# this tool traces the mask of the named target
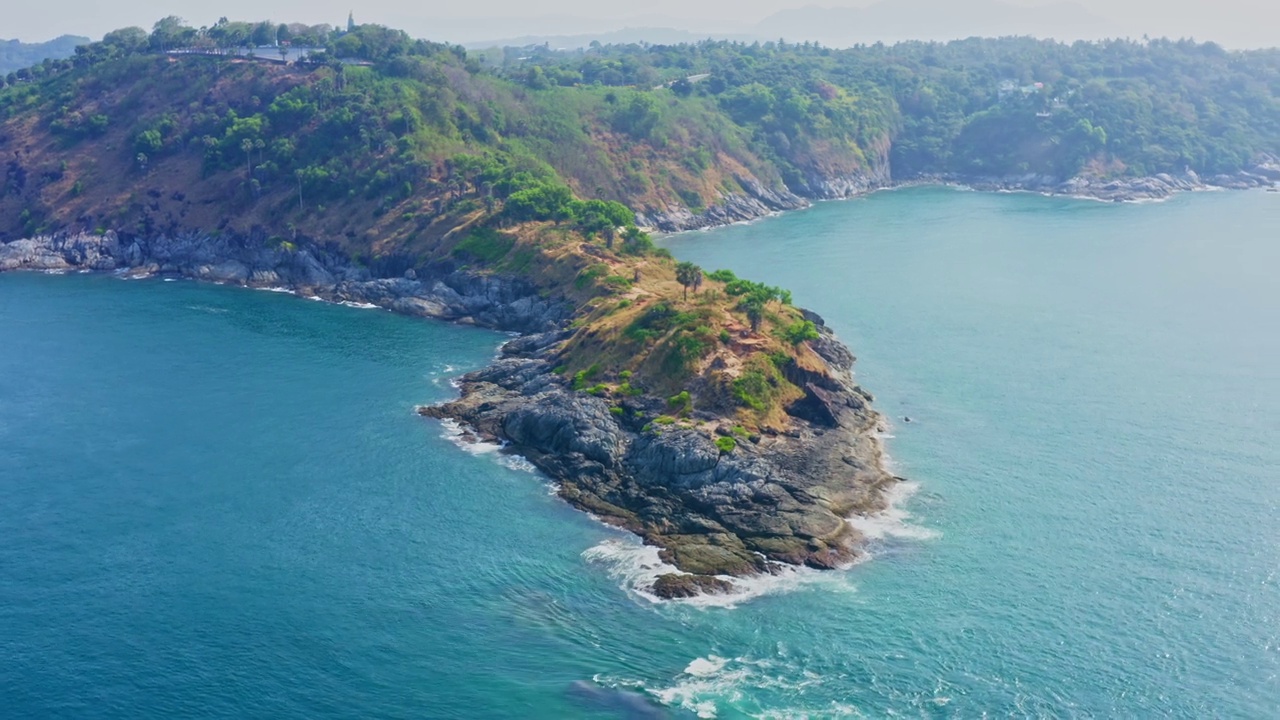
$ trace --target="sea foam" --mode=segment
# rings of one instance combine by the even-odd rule
[[[513,470],[535,474],[540,474],[532,462],[523,457],[506,450],[508,444],[482,440],[471,429],[452,419],[441,419],[442,431],[440,436],[469,454],[479,457],[484,456],[492,457],[501,465]],[[555,484],[551,483],[553,494],[558,488]]]
[[[895,484],[886,492],[887,508],[881,511],[865,515],[855,515],[847,518],[847,522],[869,540],[881,541],[891,538],[918,540],[929,540],[940,536],[938,531],[911,523],[912,514],[904,507],[910,498],[919,491],[919,483],[904,481]]]
[[[740,705],[746,696],[743,691],[763,688],[795,695],[802,694],[807,688],[824,683],[824,677],[810,670],[802,664],[779,657],[772,659],[755,659],[748,657],[726,657],[710,654],[694,658],[668,687],[644,688],[649,694],[665,705],[690,712],[701,718],[718,718],[725,706]],[[844,717],[856,715],[851,706],[833,704],[819,709],[804,708],[767,715],[774,718]]]

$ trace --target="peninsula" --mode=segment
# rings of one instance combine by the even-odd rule
[[[845,518],[883,509],[885,492],[897,479],[883,469],[872,398],[852,378],[853,355],[814,313],[794,307],[787,290],[678,262],[652,243],[649,233],[729,223],[906,182],[931,180],[1126,200],[1212,186],[1249,187],[1280,180],[1280,113],[1269,80],[1280,68],[1274,53],[1229,53],[1211,44],[1166,41],[1059,44],[1018,38],[833,50],[807,43],[622,46],[559,54],[538,48],[485,52],[420,41],[392,29],[224,22],[200,30],[168,17],[149,31],[131,27],[4,78],[0,92],[0,270],[87,270],[178,275],[378,305],[398,312],[520,332],[492,365],[462,378],[460,399],[419,412],[461,422],[481,441],[504,441],[557,481],[563,499],[656,545],[677,570],[658,579],[653,592],[668,598],[728,590],[727,577],[773,572],[785,565],[834,568],[857,558],[861,540]]]

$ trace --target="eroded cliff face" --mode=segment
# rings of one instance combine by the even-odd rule
[[[717,445],[716,439],[733,436],[727,417],[695,412],[690,425],[656,425],[665,410],[661,400],[645,397],[629,398],[612,407],[606,400],[572,388],[553,371],[565,331],[526,337],[505,345],[502,358],[489,367],[462,377],[460,400],[419,410],[425,416],[457,420],[476,430],[478,441],[504,441],[559,483],[559,495],[578,508],[639,535],[681,572],[661,576],[651,590],[660,596],[675,597],[729,590],[726,577],[775,572],[786,564],[828,569],[851,563],[858,556],[861,539],[845,518],[884,509],[884,490],[897,480],[884,470],[877,431],[882,419],[870,406],[871,396],[853,383],[850,370],[854,358],[823,325],[813,347],[827,365],[822,371],[793,369],[806,394],[789,409],[791,424],[784,430],[738,438],[729,451]]]
[[[865,149],[865,162],[841,162],[838,167],[808,168],[800,176],[778,187],[770,188],[753,176],[740,176],[735,179],[744,192],[721,195],[718,202],[699,212],[683,207],[637,212],[637,223],[666,232],[676,232],[713,227],[751,220],[773,213],[804,208],[816,200],[844,199],[860,195],[892,185],[889,153],[891,142],[887,134]]]

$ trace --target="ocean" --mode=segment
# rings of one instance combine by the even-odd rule
[[[1280,333],[1280,196],[1259,192],[1197,193],[1154,204],[1125,204],[917,187],[661,241],[679,257],[792,289],[798,304],[817,310],[858,355],[857,377],[892,423],[887,445],[896,472],[910,479],[893,511],[859,523],[872,540],[869,560],[841,572],[804,572],[758,581],[746,596],[657,604],[634,591],[655,569],[653,552],[558,501],[551,484],[518,458],[460,442],[451,428],[415,416],[413,405],[450,398],[453,378],[490,360],[504,335],[241,288],[93,275],[0,274],[0,716],[55,718],[570,718],[1083,717],[1273,717],[1280,706]]]

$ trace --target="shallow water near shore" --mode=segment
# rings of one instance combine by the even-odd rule
[[[1089,716],[1269,717],[1280,702],[1280,484],[1280,282],[1280,199],[1261,192],[1194,194],[1159,204],[1127,205],[914,188],[663,241],[679,257],[793,289],[797,303],[819,311],[859,356],[858,378],[894,423],[887,449],[914,491],[891,515],[866,523],[874,559],[841,573],[805,573],[721,606],[654,603],[626,589],[654,560],[632,540],[563,505],[540,478],[496,452],[461,453],[446,428],[412,415],[412,405],[451,397],[450,377],[488,362],[503,335],[233,288],[92,276],[0,275],[0,658],[1,715],[47,717],[582,717]]]

